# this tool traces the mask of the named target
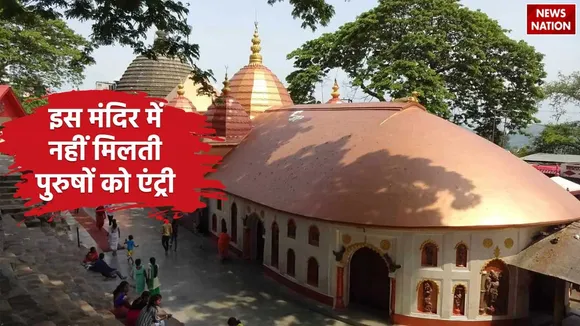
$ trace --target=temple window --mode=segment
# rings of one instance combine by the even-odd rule
[[[290,238],[295,239],[296,237],[296,225],[294,220],[292,219],[291,218],[288,222],[287,227],[287,237]]]
[[[216,214],[213,214],[212,217],[212,230],[213,232],[217,232],[217,218]]]
[[[221,221],[221,232],[227,233],[227,224],[225,220],[225,219],[222,218]]]
[[[231,231],[230,229],[231,240],[233,243],[237,243],[237,206],[234,202],[231,207],[230,217]]]
[[[318,280],[319,266],[317,261],[314,257],[310,257],[308,260],[307,267],[307,284],[312,285],[310,286],[318,287]]]
[[[509,271],[505,263],[499,259],[493,259],[486,265],[482,271],[479,314],[482,315],[505,315],[507,314],[509,295]]]
[[[217,202],[217,208],[218,210],[222,210],[222,200],[218,199]]]
[[[320,234],[318,229],[315,225],[311,225],[313,226],[310,226],[308,234],[308,243],[311,245],[319,247],[319,240]]]
[[[468,249],[466,245],[461,242],[456,245],[455,250],[456,248],[456,267],[467,267],[467,257]]]
[[[454,289],[453,306],[453,314],[456,315],[461,315],[461,316],[465,315],[465,305],[466,287],[463,285],[456,285]]]
[[[437,284],[432,281],[427,280],[419,283],[417,289],[417,309],[419,312],[437,314],[437,307],[438,293],[439,289]]]
[[[438,248],[436,244],[430,241],[426,241],[421,247],[421,266],[424,267],[436,267],[438,262]]]
[[[288,275],[294,277],[295,275],[295,254],[293,250],[292,249],[288,249],[286,259],[286,266],[287,264],[286,272]]]

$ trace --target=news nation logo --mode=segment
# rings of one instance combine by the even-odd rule
[[[527,34],[535,34],[568,35],[576,35],[576,4],[527,4]]]

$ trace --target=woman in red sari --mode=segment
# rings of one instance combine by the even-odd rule
[[[230,240],[230,237],[227,232],[227,229],[224,228],[220,234],[218,238],[218,254],[220,258],[221,261],[224,261],[228,256],[228,252]]]
[[[99,230],[102,230],[106,219],[107,218],[104,206],[100,206],[96,208],[96,225]]]

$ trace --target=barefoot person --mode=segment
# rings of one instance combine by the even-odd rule
[[[149,265],[147,269],[147,276],[148,288],[151,295],[160,294],[160,283],[158,274],[159,272],[159,267],[156,263],[156,258],[152,257],[151,256]]]
[[[150,295],[148,291],[144,291],[141,296],[134,300],[127,314],[125,321],[125,326],[135,326],[140,313],[143,308],[146,307],[150,298]]]
[[[114,257],[115,255],[116,257],[119,244],[120,234],[120,229],[117,224],[117,222],[114,218],[112,221],[112,225],[109,232],[109,237],[108,239],[110,248],[112,251]]]
[[[112,206],[110,205],[105,205],[104,207],[106,214],[107,217],[109,222],[109,226],[112,226],[113,224],[114,216],[112,210]]]
[[[164,219],[164,223],[162,226],[162,245],[165,251],[165,254],[167,254],[169,249],[169,241],[171,237],[172,233],[172,227],[168,219]]]
[[[127,296],[130,288],[128,281],[122,281],[113,292],[113,300],[114,308],[113,313],[117,319],[121,319],[126,317],[130,307],[131,307],[128,296]]]
[[[224,228],[220,234],[218,238],[218,254],[221,261],[223,261],[228,258],[228,252],[230,240],[230,237],[228,233],[226,228]]]
[[[83,261],[83,265],[87,267],[88,268],[94,264],[99,258],[99,255],[95,247],[91,247],[89,251],[86,255],[84,260]]]
[[[98,206],[96,209],[96,225],[99,231],[101,231],[103,228],[106,217],[106,214],[104,206]]]
[[[135,244],[133,235],[129,235],[128,238],[129,239],[126,239],[124,243],[126,247],[127,253],[127,260],[129,264],[133,266],[134,262],[133,258],[134,248],[139,247],[139,246]]]
[[[162,297],[159,293],[151,296],[147,305],[142,309],[140,313],[137,321],[135,326],[166,326],[165,320],[169,319],[173,316],[170,314],[161,314],[159,311],[159,306],[161,302]]]
[[[122,279],[126,279],[119,271],[110,267],[104,260],[105,256],[103,252],[99,254],[99,259],[93,263],[93,264],[89,269],[90,271],[94,271],[95,272],[100,273],[104,276],[110,278],[114,278],[118,276],[118,277]]]
[[[142,264],[142,263],[141,259],[137,259],[135,262],[135,266],[133,268],[133,272],[132,276],[135,281],[136,294],[141,294],[148,291],[145,291],[147,287],[147,277],[145,268]]]
[[[169,246],[170,250],[173,246],[173,249],[176,253],[177,249],[177,244],[178,226],[177,219],[174,218],[171,223],[172,229],[172,231]]]

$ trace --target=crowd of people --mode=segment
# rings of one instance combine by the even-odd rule
[[[82,262],[88,270],[99,273],[108,278],[119,278],[123,281],[113,290],[113,312],[117,319],[125,320],[125,326],[164,326],[166,320],[171,318],[171,314],[160,312],[159,308],[162,298],[160,291],[159,266],[156,262],[155,257],[151,257],[146,267],[141,259],[133,259],[135,248],[139,247],[135,242],[133,235],[129,235],[124,243],[124,247],[120,247],[121,232],[110,206],[99,206],[96,210],[96,225],[101,230],[104,226],[105,220],[109,220],[109,234],[108,243],[114,257],[118,250],[123,248],[127,250],[127,260],[131,269],[131,278],[134,282],[134,294],[138,296],[135,300],[130,300],[131,287],[126,277],[118,270],[106,264],[104,253],[100,253],[92,246]],[[177,219],[168,220],[164,219],[161,229],[161,242],[166,255],[172,250],[177,252],[177,236],[178,228]],[[222,262],[228,256],[229,236],[225,230],[220,236],[218,243],[218,254]],[[243,326],[240,320],[232,316],[227,322],[227,326]]]

